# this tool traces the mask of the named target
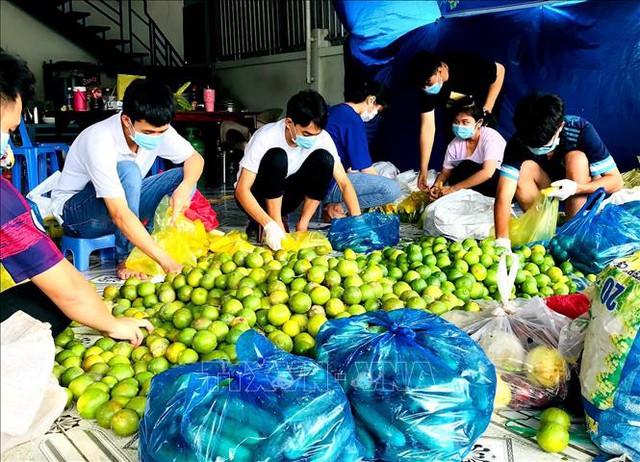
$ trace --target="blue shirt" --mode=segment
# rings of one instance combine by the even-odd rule
[[[592,177],[603,174],[618,167],[591,123],[579,116],[565,115],[565,125],[560,136],[560,142],[552,157],[564,164],[563,159],[568,152],[576,150],[584,152],[589,162],[590,173]],[[549,163],[546,155],[538,156],[532,154],[526,146],[516,137],[512,137],[507,144],[500,174],[517,182],[522,163],[527,160],[531,160],[539,164],[542,168]]]
[[[361,170],[370,167],[372,163],[368,147],[368,140],[365,125],[360,116],[352,107],[345,103],[330,107],[328,114],[328,121],[325,130],[329,133],[335,144],[342,163],[345,169]]]

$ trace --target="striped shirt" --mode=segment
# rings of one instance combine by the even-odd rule
[[[564,165],[563,159],[568,152],[576,150],[584,153],[589,161],[590,175],[594,177],[605,173],[617,168],[616,163],[591,123],[579,116],[565,115],[565,125],[560,136],[560,142],[553,155],[554,160],[558,163]],[[528,148],[519,141],[516,137],[512,137],[507,144],[500,174],[517,182],[522,163],[527,160],[531,160],[543,167],[547,164],[547,156],[537,156],[531,153]]]
[[[13,186],[10,182],[3,178],[0,179],[0,292],[37,275],[42,273],[61,261],[63,257],[59,250],[47,235],[25,200]]]

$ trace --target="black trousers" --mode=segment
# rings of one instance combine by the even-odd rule
[[[0,321],[4,321],[16,312],[21,311],[40,321],[50,323],[54,338],[67,327],[72,322],[36,285],[29,281],[11,288],[5,291],[0,294]]]
[[[482,169],[482,165],[470,160],[464,160],[454,168],[448,181],[451,186],[465,180]],[[496,169],[493,176],[488,180],[471,188],[471,189],[489,197],[495,197],[500,171]]]
[[[324,199],[333,177],[334,158],[328,151],[321,149],[313,151],[305,160],[298,171],[287,178],[288,160],[286,152],[281,148],[271,148],[262,158],[256,178],[251,191],[261,207],[266,208],[266,200],[283,197],[282,210],[282,215],[286,215],[292,212],[303,202],[306,197],[319,201]]]

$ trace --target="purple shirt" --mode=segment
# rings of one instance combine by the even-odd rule
[[[61,261],[63,257],[59,250],[44,231],[25,200],[11,184],[5,178],[0,178],[0,273],[6,272],[13,281],[8,281],[3,276],[3,283],[0,291],[5,290],[13,285],[43,273]]]

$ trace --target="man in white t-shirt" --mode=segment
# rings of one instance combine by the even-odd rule
[[[76,139],[69,150],[59,182],[52,192],[53,213],[69,236],[91,238],[113,233],[116,235],[117,275],[123,279],[134,275],[146,277],[126,269],[124,264],[133,244],[158,263],[167,273],[179,271],[181,266],[152,239],[142,222],[148,220],[151,229],[155,210],[162,197],[170,194],[175,217],[189,206],[192,193],[203,170],[204,161],[187,140],[180,136],[170,124],[174,113],[174,95],[167,86],[157,81],[142,79],[134,81],[127,89],[123,101],[123,111],[85,129]],[[184,165],[144,179],[157,156]]]
[[[296,231],[306,231],[310,220],[324,197],[333,177],[340,189],[349,213],[353,216],[361,214],[356,193],[342,165],[333,140],[324,129],[327,122],[327,105],[320,93],[306,89],[291,97],[287,105],[286,117],[280,121],[266,125],[255,132],[245,148],[236,185],[235,196],[239,204],[250,217],[250,227],[257,224],[259,241],[263,240],[271,248],[275,250],[282,248],[281,242],[287,230],[283,217],[302,204],[302,212],[296,227]]]

